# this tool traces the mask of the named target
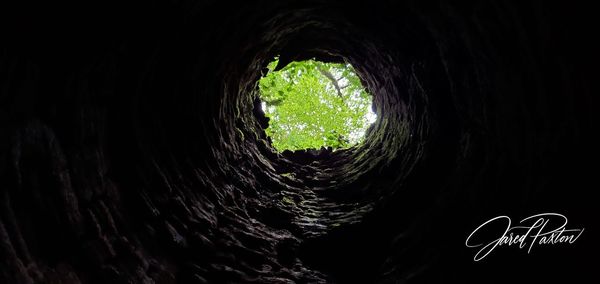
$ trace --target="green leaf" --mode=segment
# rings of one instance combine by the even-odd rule
[[[261,98],[267,105],[265,112],[266,116],[270,118],[270,124],[266,131],[273,141],[273,145],[278,151],[326,147],[331,147],[335,149],[350,147],[360,142],[364,133],[371,122],[368,117],[375,117],[371,112],[371,97],[366,91],[357,75],[349,64],[342,64],[319,62],[312,60],[292,62],[278,72],[273,71],[279,60],[276,59],[268,65],[269,72],[258,83]]]

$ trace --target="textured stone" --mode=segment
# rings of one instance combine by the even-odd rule
[[[501,258],[486,265],[474,266],[463,241],[478,221],[500,214],[537,213],[548,210],[565,210],[574,220],[587,221],[593,208],[588,185],[592,175],[591,160],[592,104],[591,79],[598,65],[587,39],[596,32],[583,14],[586,7],[481,1],[460,5],[438,3],[431,5],[414,1],[368,1],[362,4],[322,0],[227,3],[223,1],[148,1],[138,4],[66,5],[50,3],[44,8],[20,7],[8,10],[10,33],[0,54],[0,283],[461,283],[515,280],[534,282],[585,277],[593,250],[560,251],[553,258],[543,254]],[[379,118],[369,131],[364,145],[334,152],[328,149],[275,153],[263,131],[269,123],[259,108],[256,83],[275,54],[283,61],[310,59],[351,62],[374,97],[374,108]],[[507,263],[530,269],[500,270]],[[591,241],[581,240],[581,247],[587,248]],[[547,274],[534,274],[542,268]]]

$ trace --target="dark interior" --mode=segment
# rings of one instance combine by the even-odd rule
[[[440,1],[368,1],[358,4],[347,1],[149,1],[134,4],[101,2],[94,4],[48,2],[39,6],[25,4],[0,11],[3,30],[0,61],[0,283],[496,283],[528,281],[558,283],[589,279],[598,250],[595,241],[597,174],[596,156],[593,81],[598,76],[593,9],[568,2],[528,1],[467,1],[457,5]],[[256,83],[273,57],[279,55],[282,62],[314,58],[324,61],[352,63],[371,94],[378,117],[361,145],[341,151],[316,150],[276,153],[263,133],[269,121],[260,110]],[[575,245],[540,248],[529,253],[513,248],[499,250],[484,261],[473,262],[474,251],[465,246],[466,236],[484,221],[499,215],[510,215],[516,219],[543,212],[567,214],[571,226],[587,228]]]

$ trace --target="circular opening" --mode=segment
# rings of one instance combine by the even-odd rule
[[[281,64],[278,57],[268,64],[268,73],[258,81],[262,110],[269,119],[269,125],[265,132],[271,139],[273,146],[277,151],[327,148],[336,149],[342,149],[351,147],[363,141],[367,129],[376,119],[376,115],[372,110],[372,97],[367,91],[354,69],[349,63],[331,63],[318,61],[314,59],[302,61],[293,61],[288,64]]]

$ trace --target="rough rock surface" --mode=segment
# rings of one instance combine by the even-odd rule
[[[588,40],[594,33],[586,7],[565,7],[539,1],[475,1],[460,5],[414,1],[313,1],[147,1],[137,4],[62,4],[4,9],[2,17],[10,29],[0,55],[0,283],[371,283],[500,282],[524,275],[520,280],[573,280],[589,272],[592,240],[583,238],[576,247],[525,254],[509,250],[483,264],[472,262],[472,252],[464,247],[465,237],[483,220],[502,214],[524,215],[558,210],[593,233],[591,190],[593,152],[591,78],[598,63]],[[256,82],[270,59],[279,53],[282,61],[313,58],[353,63],[373,95],[377,119],[363,145],[343,151],[274,152],[263,132],[267,121],[258,108]]]

